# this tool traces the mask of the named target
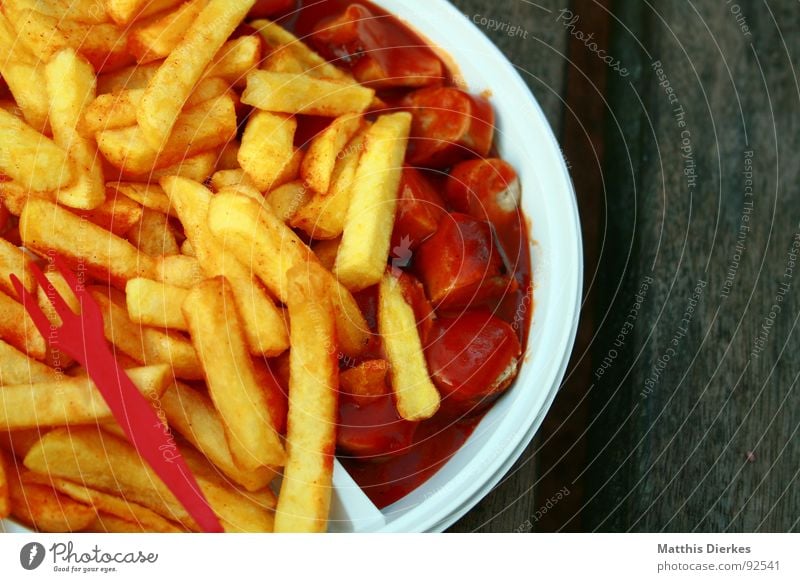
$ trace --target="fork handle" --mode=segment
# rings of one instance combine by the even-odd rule
[[[93,350],[84,365],[89,376],[103,396],[113,415],[139,454],[164,483],[202,529],[208,533],[222,532],[223,528],[177,447],[168,427],[157,414],[148,400],[137,388],[117,361],[106,344],[104,349]]]

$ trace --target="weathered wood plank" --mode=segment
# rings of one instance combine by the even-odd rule
[[[796,205],[799,163],[797,56],[800,45],[800,18],[794,5],[786,2],[734,2],[668,0],[657,2],[615,2],[614,15],[618,21],[610,50],[631,70],[629,78],[614,78],[610,84],[606,171],[608,221],[602,265],[600,316],[607,314],[594,350],[598,374],[593,391],[585,517],[589,529],[624,531],[784,531],[797,528],[800,505],[797,481],[800,454],[797,364],[798,269],[792,252],[800,230]]]

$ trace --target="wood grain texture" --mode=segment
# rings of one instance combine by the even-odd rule
[[[796,363],[799,271],[790,252],[800,232],[797,198],[799,162],[797,54],[800,49],[800,20],[795,5],[784,1],[740,2],[741,18],[727,4],[713,0],[615,1],[611,50],[632,71],[628,78],[612,77],[608,93],[606,181],[608,220],[602,262],[600,317],[605,319],[593,351],[598,372],[592,392],[589,460],[584,476],[587,492],[581,517],[587,529],[618,531],[797,531],[800,501],[797,479],[800,455],[797,367]]]

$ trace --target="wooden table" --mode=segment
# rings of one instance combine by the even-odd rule
[[[454,0],[469,18],[479,15],[520,27],[528,34],[510,36],[502,30],[486,31],[519,68],[558,134],[578,192],[585,240],[585,300],[578,340],[564,386],[534,443],[496,490],[452,528],[457,531],[800,531],[800,413],[798,308],[800,298],[800,206],[796,204],[800,169],[800,81],[797,70],[800,47],[800,14],[794,1],[696,0],[510,0],[501,4],[484,0]]]

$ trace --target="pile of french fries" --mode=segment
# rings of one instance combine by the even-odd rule
[[[56,254],[66,258],[103,310],[106,336],[121,363],[176,439],[164,456],[182,454],[226,531],[325,532],[330,507],[341,356],[360,357],[372,336],[352,293],[379,284],[379,322],[399,414],[410,420],[429,418],[439,408],[439,396],[428,375],[413,311],[386,267],[411,114],[383,110],[374,92],[323,59],[290,32],[265,19],[247,23],[258,33],[233,37],[255,0],[3,0],[0,7],[0,74],[7,88],[0,104],[0,202],[8,215],[0,243],[0,514],[43,531],[173,532],[198,530],[198,526],[128,442],[87,374],[37,331],[8,280],[11,273],[20,278],[56,327],[61,322],[29,271],[32,261],[42,265]],[[329,117],[332,123],[303,148],[294,145],[299,113]],[[54,289],[80,309],[61,276],[52,270],[46,274]],[[253,108],[242,128],[238,121],[247,107]]]

